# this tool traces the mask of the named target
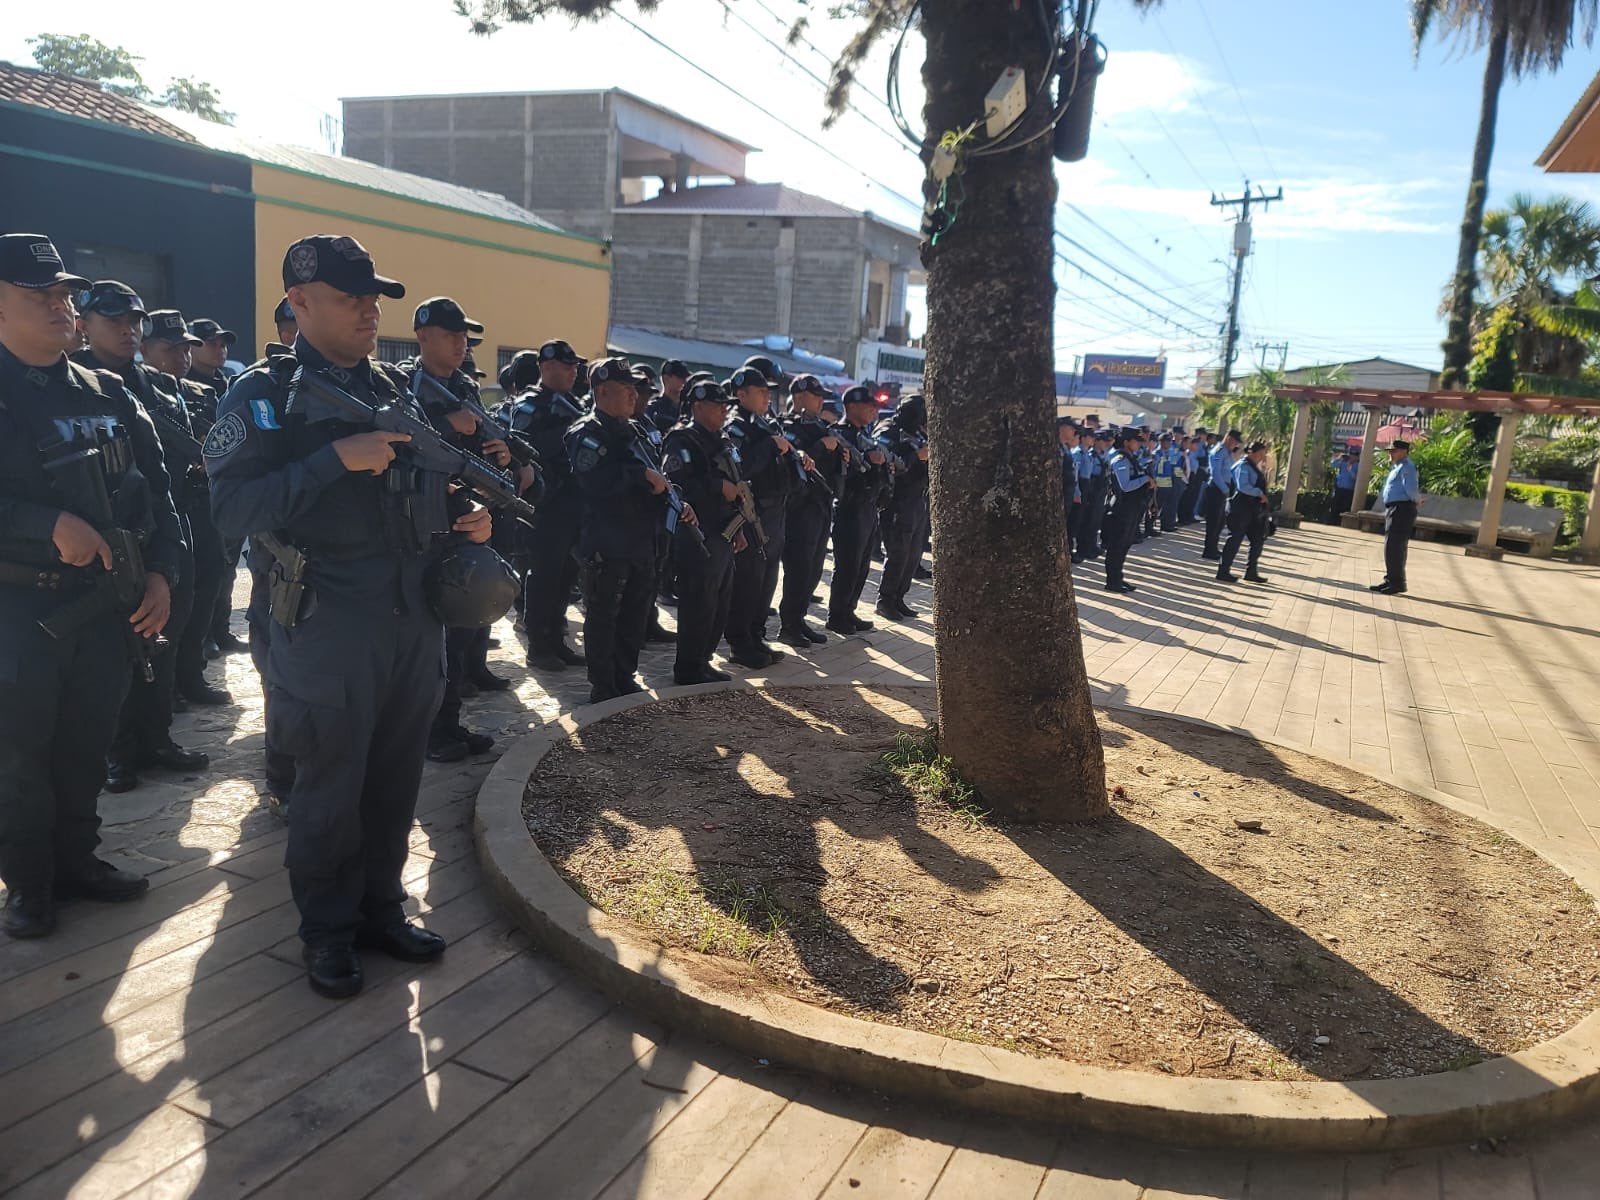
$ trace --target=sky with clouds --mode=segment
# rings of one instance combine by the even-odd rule
[[[1238,195],[1246,178],[1285,198],[1256,217],[1241,310],[1241,363],[1278,360],[1284,342],[1289,366],[1379,355],[1437,367],[1441,289],[1451,272],[1477,116],[1483,54],[1434,42],[1413,59],[1404,0],[1171,0],[1147,16],[1121,0],[1104,0],[1095,27],[1109,51],[1087,160],[1060,167],[1057,356],[1063,370],[1082,352],[1167,353],[1173,382],[1218,359],[1232,245],[1231,215],[1209,203],[1213,194]],[[326,149],[336,144],[340,96],[621,87],[760,147],[749,171],[915,226],[921,164],[895,131],[883,103],[887,45],[863,68],[850,111],[824,131],[821,77],[853,28],[813,4],[805,42],[780,52],[788,22],[807,9],[791,0],[662,0],[654,13],[577,26],[559,17],[478,39],[444,0],[294,0],[214,6],[179,37],[136,5],[78,0],[61,21],[39,8],[0,32],[0,59],[29,63],[28,34],[87,32],[139,54],[152,87],[180,74],[212,81],[246,133]],[[1517,193],[1569,193],[1600,202],[1600,178],[1543,175],[1532,163],[1600,66],[1600,51],[1577,46],[1558,73],[1509,83],[1502,95],[1490,205]],[[908,39],[901,92],[914,125],[920,108],[920,44]]]

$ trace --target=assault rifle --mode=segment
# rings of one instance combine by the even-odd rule
[[[684,520],[685,506],[680,488],[669,481],[666,491],[662,495],[666,505],[664,528],[669,535],[674,536],[681,531],[705,558],[711,554],[706,546],[703,532],[697,526]],[[639,436],[635,435],[630,439],[629,448],[631,456],[649,470],[661,473],[660,469],[645,449]]]
[[[514,480],[481,458],[448,443],[429,423],[414,417],[392,403],[371,404],[349,394],[326,377],[300,368],[294,372],[288,404],[293,407],[298,392],[304,391],[335,418],[355,424],[372,425],[375,429],[408,435],[411,440],[395,449],[418,468],[444,473],[478,495],[489,506],[531,525],[536,511],[520,497]]]
[[[153,682],[152,649],[152,642],[137,633],[126,620],[142,605],[146,589],[147,575],[138,533],[124,526],[131,524],[118,509],[127,507],[127,499],[144,480],[130,466],[124,473],[115,504],[107,486],[108,462],[117,456],[118,446],[89,446],[60,455],[44,465],[64,495],[72,498],[80,517],[96,529],[110,549],[112,564],[108,571],[96,560],[88,569],[94,572],[92,589],[37,622],[42,630],[57,641],[110,612],[121,621],[129,652],[145,683]]]
[[[504,442],[516,466],[532,466],[539,472],[540,456],[536,448],[521,434],[504,425],[495,418],[475,399],[469,396],[457,396],[424,370],[419,369],[416,376],[420,392],[433,393],[436,402],[448,408],[458,408],[474,417],[487,437]]]

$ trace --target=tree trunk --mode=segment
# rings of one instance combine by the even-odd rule
[[[1493,150],[1499,97],[1503,81],[1508,41],[1508,27],[1504,4],[1496,4],[1498,16],[1488,44],[1477,133],[1466,205],[1461,228],[1444,349],[1444,365],[1440,385],[1448,390],[1466,387],[1466,370],[1472,354],[1471,322],[1476,284],[1476,265],[1487,195],[1488,179]]]
[[[935,624],[940,746],[991,809],[1016,820],[1083,820],[1107,813],[1103,752],[1091,705],[1065,540],[1055,414],[1053,343],[1053,216],[1056,197],[1049,135],[1023,149],[966,161],[959,183],[965,194],[952,229],[924,256],[929,269],[926,386],[930,425],[933,535],[936,560]],[[1015,8],[995,0],[927,0],[922,6],[929,137],[982,120],[984,96],[1006,65],[1024,65],[1030,93],[1046,61],[1048,41],[1032,5]]]

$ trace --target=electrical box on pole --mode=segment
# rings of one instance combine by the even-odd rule
[[[1238,329],[1238,317],[1244,262],[1251,249],[1251,232],[1250,211],[1253,204],[1266,208],[1270,203],[1282,201],[1283,195],[1281,186],[1271,197],[1258,187],[1254,194],[1247,179],[1241,197],[1233,198],[1212,196],[1210,203],[1218,207],[1239,207],[1240,211],[1234,230],[1234,247],[1235,259],[1231,283],[1231,294],[1227,320],[1224,330],[1224,349],[1222,359],[1219,391],[1227,392],[1231,384],[1233,364],[1237,356]]]

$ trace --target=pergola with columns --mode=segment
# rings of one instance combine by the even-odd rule
[[[1366,410],[1366,420],[1354,493],[1357,505],[1363,505],[1371,481],[1378,434],[1384,413],[1391,408],[1417,408],[1440,411],[1495,413],[1501,418],[1479,530],[1474,542],[1465,548],[1470,556],[1497,558],[1502,555],[1498,540],[1506,484],[1509,478],[1518,423],[1523,415],[1600,416],[1600,400],[1490,391],[1471,392],[1394,390],[1306,385],[1280,387],[1274,394],[1296,402],[1296,416],[1291,437],[1285,489],[1279,519],[1292,526],[1299,519],[1296,508],[1315,405],[1353,403]],[[1596,465],[1584,532],[1570,559],[1575,562],[1600,563],[1600,466]],[[1353,512],[1343,517],[1344,524],[1355,525]]]

